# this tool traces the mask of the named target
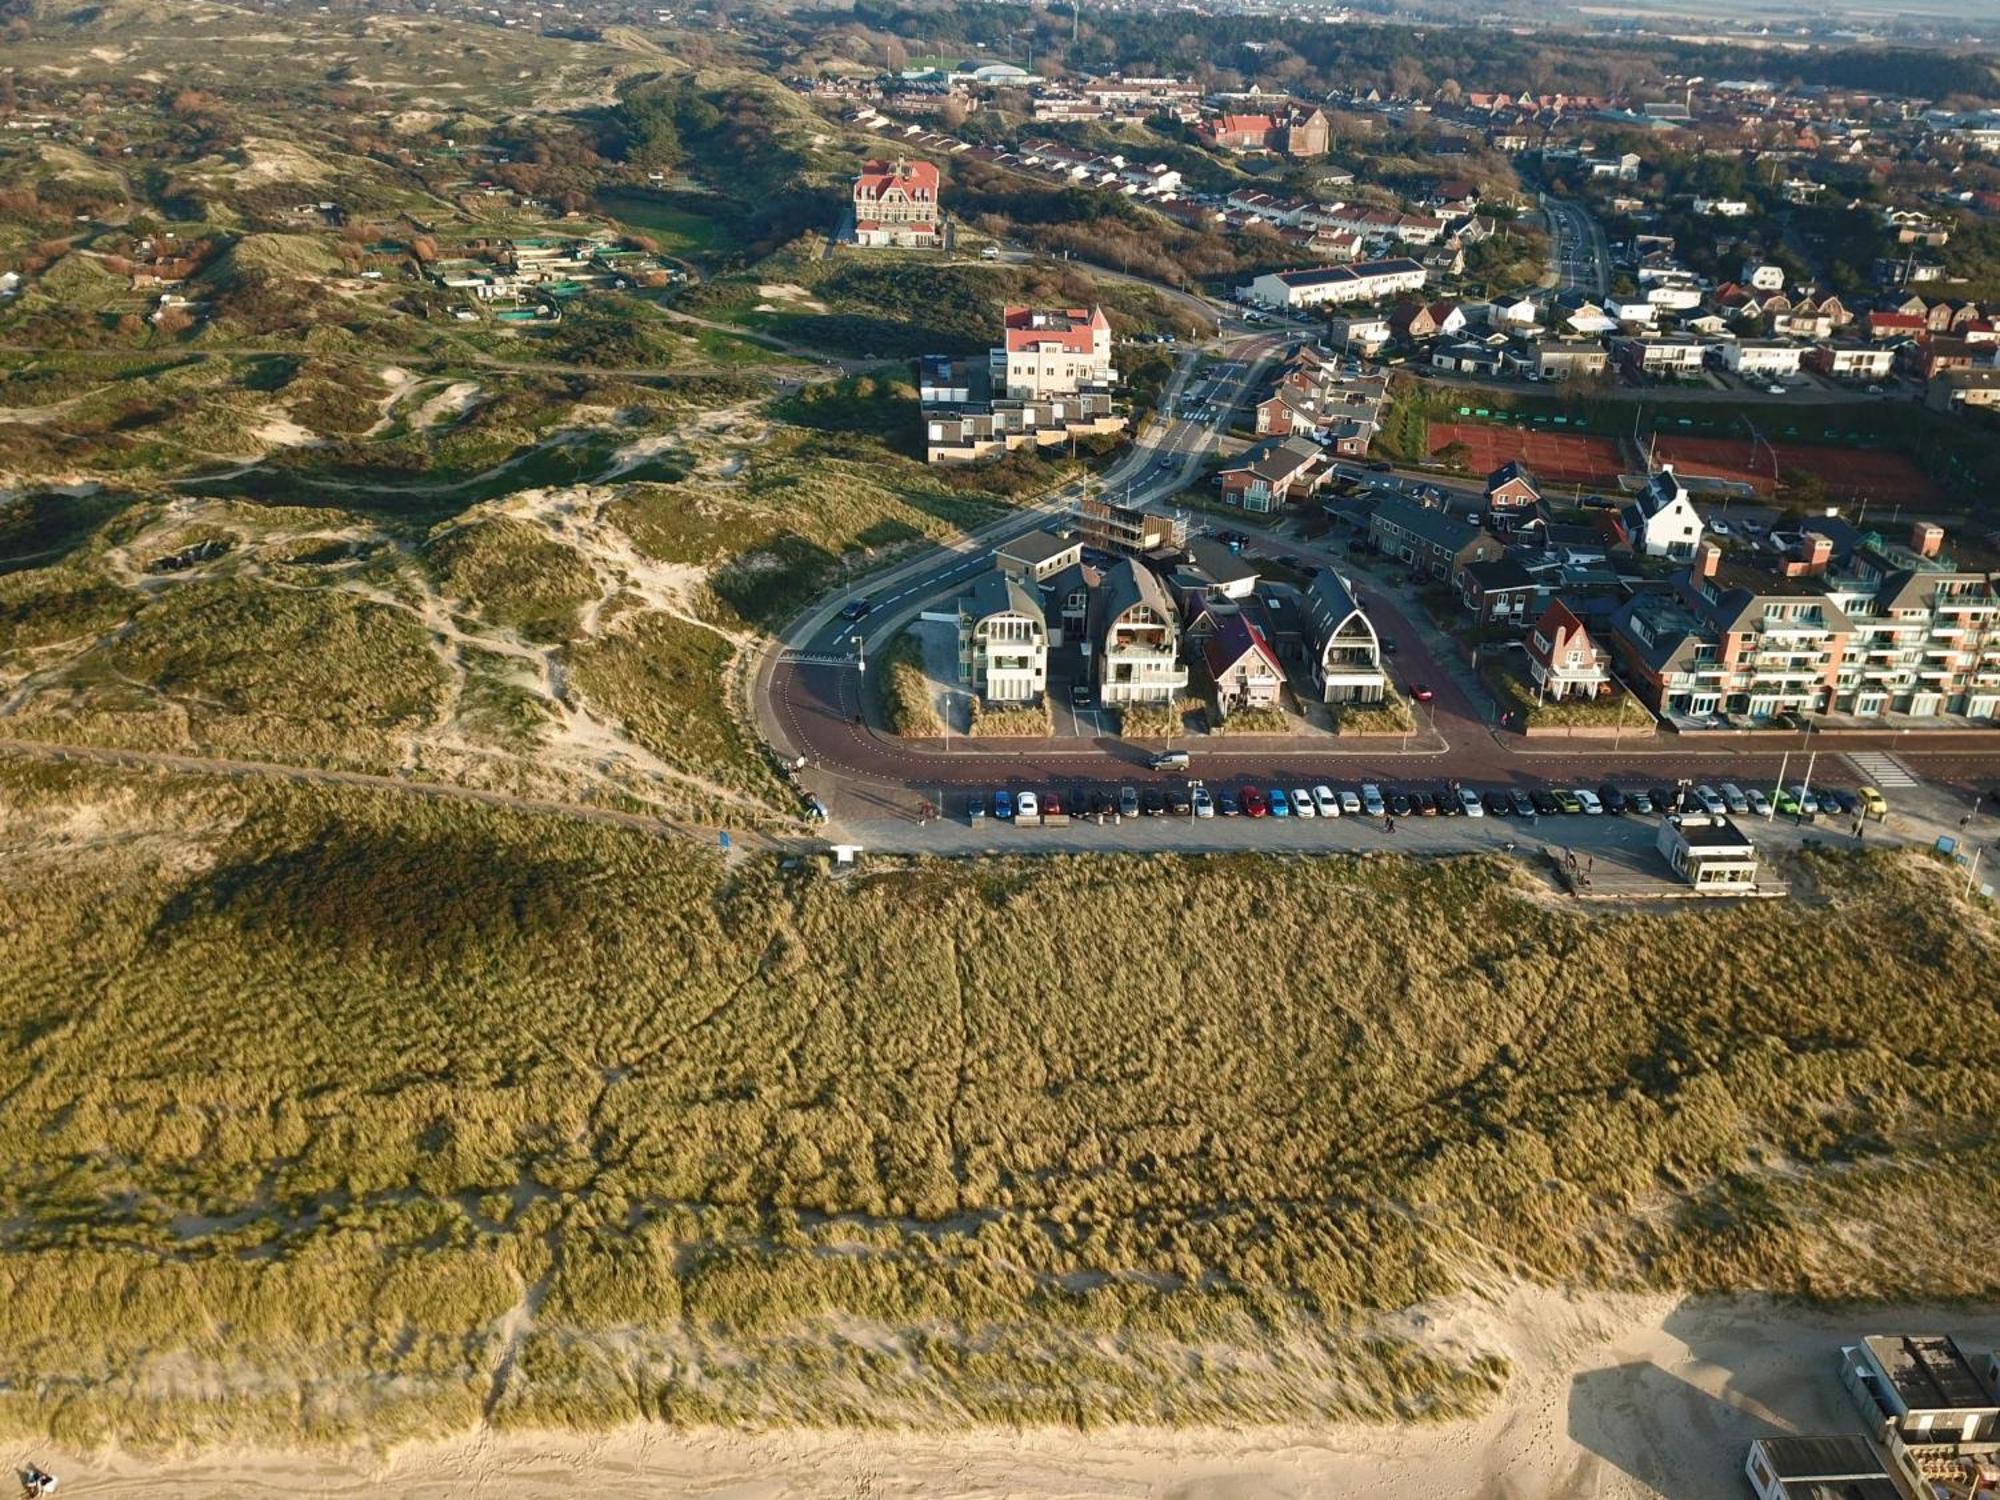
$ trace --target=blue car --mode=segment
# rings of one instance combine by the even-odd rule
[[[1275,818],[1289,817],[1291,813],[1288,795],[1283,788],[1275,787],[1269,790],[1268,799],[1269,815]]]
[[[1014,813],[1014,800],[1010,791],[1001,790],[994,793],[994,816],[1000,820],[1012,820]]]

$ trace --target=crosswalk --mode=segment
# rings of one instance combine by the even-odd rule
[[[1880,789],[1915,787],[1918,779],[1890,755],[1877,752],[1851,752],[1845,757],[1866,782]]]

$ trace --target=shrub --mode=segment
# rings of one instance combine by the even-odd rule
[[[876,686],[880,710],[886,727],[894,734],[915,737],[933,737],[942,734],[943,727],[924,665],[922,641],[913,632],[904,631],[878,659]]]

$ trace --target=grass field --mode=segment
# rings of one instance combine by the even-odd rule
[[[2000,1206],[1985,1086],[2000,1053],[1989,989],[1995,921],[1918,856],[1813,855],[1788,874],[1804,900],[1658,915],[1581,916],[1497,863],[1236,859],[883,864],[849,883],[593,826],[340,790],[250,788],[0,764],[0,1019],[7,1026],[0,1430],[156,1448],[183,1441],[392,1439],[476,1423],[602,1425],[643,1417],[749,1425],[1317,1421],[1340,1413],[1409,1421],[1477,1407],[1506,1377],[1479,1347],[1428,1345],[1400,1310],[1496,1278],[1836,1297],[1992,1297],[2000,1277],[1964,1249]]]

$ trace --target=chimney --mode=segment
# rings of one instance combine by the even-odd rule
[[[1808,531],[1803,534],[1800,544],[1800,554],[1804,573],[1811,575],[1824,574],[1831,561],[1833,546],[1831,538],[1819,532]]]
[[[1912,524],[1910,536],[1910,547],[1924,558],[1934,558],[1939,555],[1944,537],[1943,528],[1937,524],[1919,521]]]
[[[1704,540],[1696,547],[1694,559],[1694,570],[1697,577],[1712,578],[1716,575],[1722,556],[1722,549],[1714,541]]]

